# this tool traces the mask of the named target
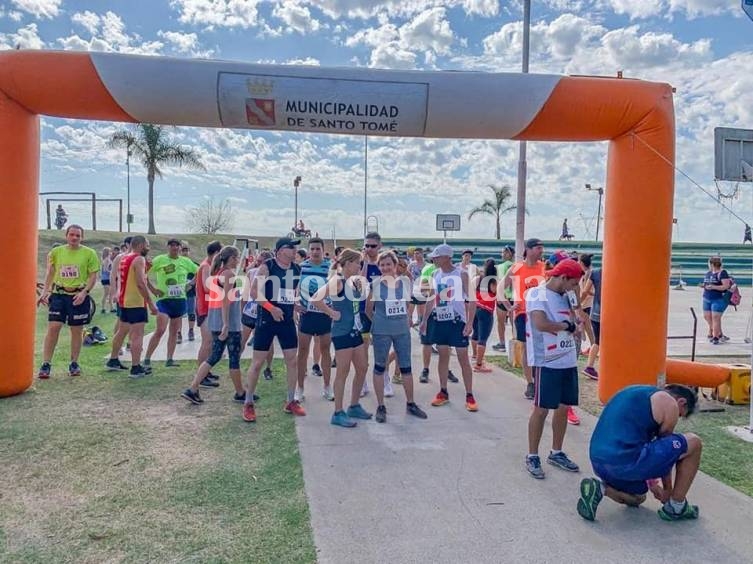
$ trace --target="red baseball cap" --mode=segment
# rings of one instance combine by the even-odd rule
[[[584,273],[583,269],[577,261],[568,258],[557,263],[551,270],[547,272],[547,275],[551,277],[562,276],[573,279],[578,279],[582,277]]]

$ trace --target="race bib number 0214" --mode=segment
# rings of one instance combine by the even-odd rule
[[[386,313],[387,317],[392,317],[407,316],[407,308],[405,300],[385,300],[385,305]]]

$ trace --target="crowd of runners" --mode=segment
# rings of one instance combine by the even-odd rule
[[[433,408],[450,403],[450,383],[463,383],[465,409],[472,413],[480,409],[473,388],[474,375],[492,372],[485,360],[490,337],[495,330],[499,341],[491,347],[501,352],[512,346],[520,351],[526,385],[524,396],[533,402],[528,428],[528,450],[524,466],[533,478],[544,479],[539,447],[548,413],[552,411],[553,441],[545,461],[560,469],[576,473],[580,467],[562,450],[568,423],[578,425],[578,355],[589,357],[583,373],[596,381],[600,332],[602,270],[592,267],[592,255],[558,251],[546,256],[541,239],[527,239],[522,260],[515,262],[512,246],[501,249],[500,260],[489,258],[477,267],[472,249],[464,250],[456,263],[454,248],[441,243],[426,255],[422,249],[411,250],[410,257],[384,248],[379,233],[367,233],[362,249],[337,248],[331,258],[321,238],[310,238],[306,250],[297,239],[281,237],[272,249],[251,257],[217,241],[207,244],[205,257],[198,264],[192,260],[187,242],[168,239],[166,252],[149,259],[150,243],[144,236],[127,237],[118,249],[105,249],[101,255],[81,244],[85,231],[76,224],[66,229],[66,243],[50,251],[41,303],[49,304],[49,324],[38,378],[50,378],[52,357],[62,325],[69,324],[72,338],[69,374],[77,377],[82,327],[92,320],[91,293],[99,274],[106,290],[102,310],[118,313],[106,370],[128,371],[134,380],[151,374],[151,357],[167,333],[167,367],[178,367],[173,355],[182,338],[183,316],[189,316],[188,341],[194,340],[197,326],[201,341],[196,372],[181,397],[196,405],[204,403],[200,390],[220,387],[213,370],[226,354],[234,401],[242,403],[242,419],[257,422],[258,378],[273,379],[271,366],[275,340],[283,355],[287,389],[284,412],[304,417],[310,356],[314,350],[310,374],[321,383],[321,398],[334,402],[331,424],[348,429],[370,418],[385,424],[388,414],[385,399],[402,386],[407,414],[425,420],[428,414],[414,400],[411,330],[418,332],[422,362],[418,383],[431,384],[431,356],[438,355]],[[673,432],[679,417],[691,414],[696,404],[695,391],[682,386],[632,386],[618,393],[606,406],[591,440],[591,462],[597,477],[582,480],[578,513],[592,521],[603,495],[630,506],[642,503],[649,488],[663,504],[660,516],[668,520],[696,518],[699,511],[684,499],[700,462],[701,443],[697,436]],[[144,348],[144,329],[150,313],[156,316],[156,329]],[[240,360],[245,347],[252,348],[252,361],[244,377]],[[460,370],[460,380],[448,368],[453,348]],[[360,403],[373,390],[375,413]],[[130,367],[120,361],[127,339]],[[346,400],[347,380],[352,376],[350,395]],[[371,388],[366,377],[371,367]]]

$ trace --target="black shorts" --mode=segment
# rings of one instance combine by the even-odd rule
[[[425,304],[428,300],[428,298],[421,296],[412,295],[410,303],[414,305],[420,305]]]
[[[102,286],[110,286],[110,282],[111,283],[109,279],[106,280],[102,279],[101,282]]]
[[[146,323],[148,320],[148,313],[146,307],[134,307],[130,308],[120,308],[118,315],[119,320],[123,323],[130,324]]]
[[[198,327],[201,327],[206,320],[208,316],[208,314],[202,315],[201,314],[197,314],[196,319],[196,323]]]
[[[508,311],[507,308],[502,302],[498,301],[497,302],[497,309],[498,309],[505,312]]]
[[[549,409],[556,409],[561,405],[573,406],[578,405],[579,396],[578,383],[578,371],[577,367],[559,369],[544,367],[532,367],[532,371],[535,388],[534,404],[538,407]]]
[[[187,308],[187,300],[184,298],[167,298],[159,300],[156,304],[158,311],[162,314],[166,315],[171,319],[181,318],[186,314]]]
[[[257,317],[252,317],[248,315],[242,313],[241,320],[242,325],[250,329],[255,329],[257,322]]]
[[[265,352],[270,350],[276,336],[282,350],[297,349],[298,345],[298,340],[296,326],[293,319],[277,322],[266,317],[262,317],[262,319],[258,320],[256,325],[253,343],[253,350]]]
[[[524,312],[515,317],[514,321],[515,331],[515,340],[525,343],[526,341],[526,324],[527,316]]]
[[[594,321],[592,318],[591,322],[593,330],[594,336],[594,340],[595,340],[594,344],[599,345],[600,343],[600,321]]]
[[[300,317],[300,325],[299,329],[302,334],[317,336],[326,335],[332,332],[332,320],[328,315],[318,312],[309,311],[311,312],[304,312]]]
[[[89,296],[78,306],[73,305],[74,294],[68,294],[52,293],[49,299],[48,314],[48,321],[53,322],[60,322],[72,326],[82,326],[87,324],[91,321],[92,315],[92,300]]]
[[[419,333],[419,336],[421,345],[426,346],[431,346],[432,344],[430,337],[429,327],[427,322],[427,327],[426,334],[423,334]]]
[[[332,336],[332,342],[336,351],[353,348],[357,347],[364,344],[363,338],[360,332],[356,331],[351,331],[349,334],[340,336]]]
[[[229,370],[236,370],[240,368],[241,345],[241,332],[235,331],[229,331],[225,342],[218,339],[220,332],[212,332],[212,347],[210,356],[207,360],[208,364],[213,367],[220,361],[226,348],[228,352],[229,364]]]
[[[469,338],[463,335],[465,324],[460,318],[450,321],[437,321],[435,315],[432,314],[428,320],[427,331],[430,343],[439,346],[446,346],[460,348],[467,348],[469,344]]]

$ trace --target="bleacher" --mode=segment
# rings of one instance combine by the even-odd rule
[[[701,282],[706,271],[708,258],[713,255],[720,255],[728,272],[736,278],[738,284],[745,286],[753,286],[753,245],[710,243],[675,243],[672,247],[671,282],[674,286],[681,279],[689,285],[695,285]],[[454,247],[459,261],[462,250],[470,248],[475,253],[473,262],[480,265],[488,256],[499,260],[501,247],[509,244],[514,246],[514,241],[504,239],[500,241],[485,239],[448,238],[447,242]],[[544,242],[546,254],[562,249],[594,254],[594,262],[597,267],[601,265],[601,244],[593,241],[562,241],[550,240]],[[441,238],[423,239],[401,238],[399,239],[383,239],[384,247],[403,250],[416,247],[429,249],[443,242]],[[650,264],[651,257],[646,257],[646,261]]]

